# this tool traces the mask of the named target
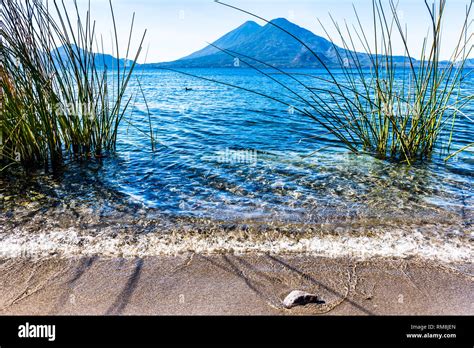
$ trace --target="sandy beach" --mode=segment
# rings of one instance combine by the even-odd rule
[[[347,258],[330,258],[300,255],[244,254],[240,255],[232,254],[209,255],[197,253],[190,253],[177,256],[157,256],[141,258],[111,258],[92,256],[78,258],[52,257],[39,259],[11,258],[0,261],[0,315],[403,315],[474,315],[474,300],[473,265],[466,263],[444,263],[416,258],[400,259],[376,258],[364,261]],[[315,294],[325,303],[315,304],[285,309],[281,301],[293,290],[304,290]]]

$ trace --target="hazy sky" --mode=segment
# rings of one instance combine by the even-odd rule
[[[148,32],[145,42],[145,51],[149,48],[147,62],[160,62],[178,59],[206,46],[206,42],[211,42],[248,20],[256,20],[250,16],[216,3],[212,0],[113,0],[114,9],[121,39],[122,53],[126,50],[129,27],[133,12],[136,13],[135,33],[134,42],[138,43],[140,35],[147,28]],[[370,33],[372,29],[372,9],[371,0],[226,0],[225,2],[258,14],[268,19],[284,17],[318,35],[326,37],[317,19],[319,18],[325,26],[331,28],[330,34],[335,35],[328,13],[332,14],[336,21],[342,23],[345,19],[350,23],[357,23],[352,4],[356,7],[366,30]],[[420,54],[423,38],[429,30],[429,16],[423,0],[399,0],[399,17],[408,25],[409,43],[413,55],[418,58]],[[465,16],[466,7],[473,0],[448,0],[447,4],[443,35],[443,59],[449,58],[459,37],[462,21]],[[112,25],[108,0],[91,0],[91,16],[97,20],[97,32],[103,34],[105,43],[110,42],[110,37]],[[396,54],[404,54],[401,41],[395,41]],[[79,8],[86,11],[88,0],[78,0]],[[470,34],[474,26],[471,13],[470,19],[471,23]],[[64,0],[69,4],[73,0]],[[141,62],[146,57],[144,52]],[[387,4],[387,0],[381,0]]]

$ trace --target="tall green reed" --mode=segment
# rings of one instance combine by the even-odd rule
[[[3,0],[1,12],[3,20],[1,31],[2,40],[1,49],[2,62],[0,73],[2,79],[3,103],[1,119],[1,133],[2,139],[0,150],[4,160],[9,164],[19,162],[26,167],[46,166],[56,168],[63,163],[64,156],[83,157],[102,157],[107,152],[115,150],[119,125],[133,96],[126,96],[126,90],[141,51],[146,32],[142,36],[139,46],[130,62],[129,57],[135,16],[133,15],[125,59],[120,59],[117,29],[112,4],[109,0],[114,34],[112,38],[116,59],[106,62],[105,56],[93,52],[104,52],[103,39],[99,40],[95,31],[95,22],[91,19],[90,4],[86,15],[81,15],[75,0],[73,15],[63,1],[21,0]]]
[[[284,32],[297,41],[307,50],[326,72],[327,77],[287,72],[240,53],[216,47],[278,83],[301,104],[295,109],[315,120],[354,153],[367,152],[381,158],[410,163],[430,157],[443,131],[448,133],[447,146],[448,150],[454,137],[454,124],[466,106],[473,101],[473,94],[464,95],[462,91],[462,82],[467,73],[464,68],[466,60],[473,48],[470,18],[473,2],[466,9],[466,16],[462,19],[462,29],[449,62],[441,62],[442,20],[445,14],[446,0],[440,0],[430,6],[426,0],[425,4],[430,18],[431,33],[424,38],[420,60],[414,59],[409,49],[408,34],[402,24],[396,4],[393,0],[384,3],[380,0],[372,0],[373,31],[374,41],[370,43],[355,6],[356,25],[350,26],[346,23],[342,27],[330,17],[343,47],[338,47],[326,28],[321,24],[332,44],[338,63],[337,71],[342,73],[342,77],[336,77],[336,71],[306,43],[286,29],[255,14],[222,2],[216,2],[260,19]],[[291,85],[280,81],[258,66],[263,66],[284,75],[305,89],[305,94],[299,92]],[[405,59],[401,62],[393,55],[395,35],[401,38],[405,51]],[[273,95],[267,95],[254,91],[250,91],[287,105],[288,101]],[[309,83],[303,81],[300,75],[316,80],[318,87],[311,87]],[[364,52],[356,53],[357,42],[364,48]]]

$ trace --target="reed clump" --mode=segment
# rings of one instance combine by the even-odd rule
[[[56,168],[61,165],[66,155],[77,158],[100,157],[115,149],[119,125],[133,97],[126,95],[126,90],[142,48],[145,32],[132,60],[128,60],[134,17],[130,29],[130,36],[125,59],[120,59],[117,31],[112,4],[110,10],[114,25],[113,44],[116,58],[106,60],[106,55],[93,52],[104,52],[103,41],[98,39],[95,30],[95,23],[91,18],[90,9],[82,16],[75,0],[73,17],[63,1],[21,0],[3,0],[1,12],[3,20],[1,31],[2,41],[0,49],[2,61],[0,72],[2,83],[1,141],[0,148],[3,162],[7,164],[20,163],[26,168],[42,166]]]
[[[446,8],[446,0],[439,0],[431,4],[424,0],[430,19],[430,33],[424,38],[421,56],[417,61],[411,53],[408,42],[408,34],[401,21],[395,1],[372,0],[372,7],[374,39],[371,43],[354,6],[357,25],[350,26],[346,23],[341,26],[331,17],[343,47],[338,47],[322,25],[332,44],[338,63],[337,69],[330,67],[309,45],[281,26],[245,10],[217,1],[223,5],[251,15],[276,27],[298,41],[320,64],[326,73],[327,77],[287,72],[237,52],[221,49],[277,82],[300,103],[294,109],[308,116],[320,124],[332,134],[344,145],[354,153],[367,152],[379,158],[409,163],[429,158],[442,137],[448,151],[454,136],[454,123],[463,115],[466,107],[474,101],[473,92],[463,91],[462,82],[471,71],[464,69],[466,61],[473,49],[472,21],[471,17],[473,2],[466,9],[466,16],[460,19],[462,27],[455,49],[448,62],[440,59],[441,52],[442,24]],[[306,94],[299,93],[290,85],[276,80],[273,75],[259,68],[262,64],[288,77],[306,90]],[[394,40],[396,36],[403,42],[405,53],[404,60],[394,56]],[[290,103],[278,97],[257,93],[287,105]],[[313,79],[318,87],[302,80],[300,75]],[[357,53],[356,43],[366,51]]]

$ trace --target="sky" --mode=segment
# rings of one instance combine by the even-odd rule
[[[172,61],[193,53],[249,20],[253,20],[260,24],[265,24],[248,15],[229,8],[210,0],[112,0],[117,23],[122,58],[126,50],[132,16],[135,12],[135,22],[132,49],[136,48],[145,29],[147,30],[143,53],[139,61],[150,63]],[[327,37],[318,21],[318,17],[338,45],[340,44],[330,18],[329,12],[336,22],[354,24],[358,23],[352,6],[356,7],[363,26],[370,39],[372,30],[372,0],[222,0],[230,4],[250,11],[270,20],[276,18],[284,17],[296,24],[305,28],[320,36]],[[430,28],[429,15],[423,0],[399,0],[398,13],[403,23],[407,25],[410,51],[415,58],[420,57],[423,40]],[[473,0],[448,0],[443,25],[442,59],[449,59],[459,38],[467,6]],[[109,0],[91,0],[91,17],[96,20],[96,32],[103,34],[106,53],[112,53],[111,42],[112,21],[110,13]],[[404,55],[403,43],[399,40],[394,40],[395,54]],[[89,0],[77,0],[81,13],[87,11]],[[470,16],[470,35],[473,31],[473,12]],[[73,0],[65,0],[68,6],[72,6]],[[357,45],[360,51],[363,46]],[[388,0],[381,1],[388,4]],[[427,0],[431,3],[435,0]]]

